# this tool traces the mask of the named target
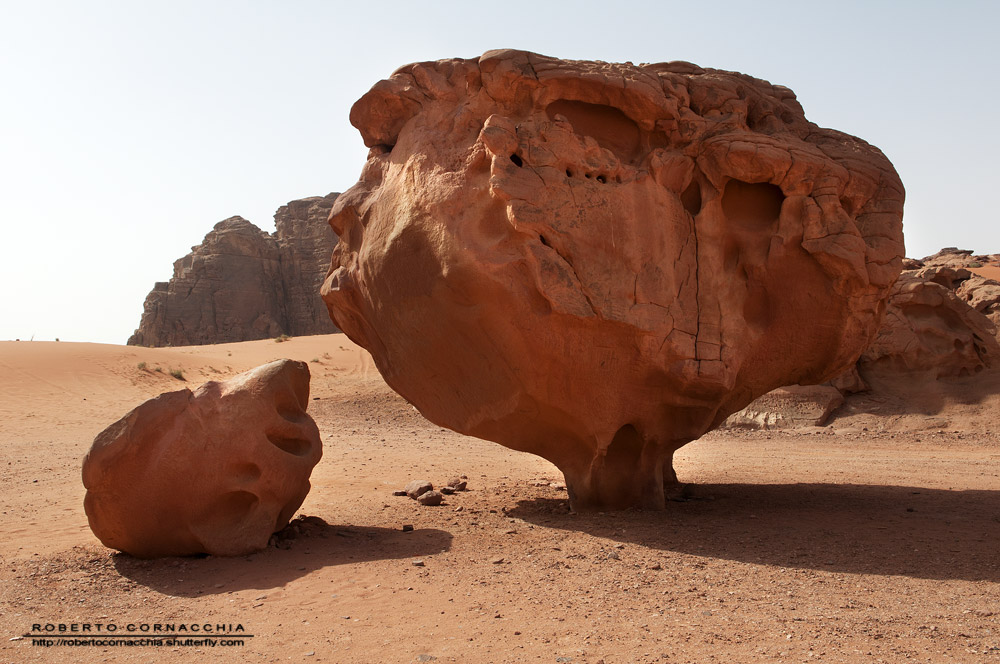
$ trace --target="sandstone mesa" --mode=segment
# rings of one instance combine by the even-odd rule
[[[309,368],[304,362],[277,360],[222,382],[209,381],[192,393],[189,389],[166,393],[143,403],[98,435],[83,464],[83,479],[86,489],[85,508],[92,531],[107,546],[143,558],[194,554],[241,555],[265,548],[271,535],[286,525],[310,490],[309,476],[323,453],[318,428],[306,411],[309,400]]]
[[[328,269],[330,254],[337,240],[326,220],[337,193],[313,197],[291,201],[278,209],[274,216],[276,231],[272,236],[238,215],[219,222],[189,254],[174,263],[173,277],[167,282],[158,282],[147,296],[139,326],[128,341],[129,345],[154,346],[178,346],[234,342],[276,337],[284,334],[296,336],[337,332],[318,293]]]
[[[792,91],[749,76],[678,62],[642,65],[560,60],[522,51],[491,51],[478,58],[407,64],[356,102],[350,117],[371,150],[358,183],[337,199],[329,221],[340,238],[322,294],[334,320],[349,337],[370,351],[386,382],[436,424],[542,456],[563,470],[575,508],[661,507],[676,482],[672,453],[764,393],[781,385],[820,383],[849,369],[876,334],[888,294],[903,264],[902,185],[886,156],[862,140],[808,122]]]

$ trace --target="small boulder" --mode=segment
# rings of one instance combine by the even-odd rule
[[[404,489],[406,495],[413,499],[416,499],[423,494],[433,490],[433,486],[431,482],[424,480],[414,480],[407,484]]]
[[[422,493],[415,499],[420,503],[427,506],[437,506],[442,504],[443,496],[440,492],[433,490],[429,490]]]
[[[236,556],[265,549],[272,534],[285,527],[310,490],[309,476],[323,453],[319,431],[306,410],[309,400],[309,368],[305,362],[278,360],[221,382],[209,381],[193,392],[188,389],[166,393],[145,402],[99,434],[83,462],[82,477],[87,492],[83,503],[92,531],[106,546],[143,558],[201,554]]]

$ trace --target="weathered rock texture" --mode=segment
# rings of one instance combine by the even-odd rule
[[[903,377],[909,381],[968,376],[995,366],[1000,362],[1000,346],[996,324],[1000,314],[1000,283],[974,274],[966,265],[971,263],[981,267],[985,264],[971,259],[970,253],[947,249],[912,264],[915,269],[905,271],[891,290],[885,321],[874,341],[858,360],[858,371],[868,382]]]
[[[84,505],[92,531],[106,546],[144,558],[190,554],[239,555],[266,548],[270,535],[284,527],[310,491],[309,475],[323,453],[318,429],[306,410],[309,400],[309,368],[304,362],[277,360],[223,382],[207,382],[193,393],[188,389],[166,393],[144,403],[99,434],[83,463],[83,481],[87,491]]]
[[[640,66],[559,60],[520,51],[492,51],[476,59],[409,64],[372,88],[352,108],[351,119],[371,150],[359,183],[337,200],[330,221],[340,238],[323,294],[334,320],[353,340],[370,350],[386,381],[437,424],[546,457],[564,472],[575,508],[642,506],[664,508],[664,488],[676,483],[672,453],[760,395],[780,385],[821,382],[848,369],[872,339],[902,262],[902,185],[887,158],[862,140],[808,123],[792,91],[749,76],[676,62]]]
[[[128,341],[128,345],[173,346],[234,342],[287,335],[294,336],[337,332],[318,293],[329,267],[330,254],[337,240],[326,220],[337,194],[293,201],[278,209],[275,215],[276,231],[272,236],[239,216],[220,221],[189,254],[174,263],[174,277],[168,282],[158,282],[146,298],[140,326]]]
[[[766,429],[787,429],[825,425],[834,411],[845,402],[841,390],[829,385],[810,385],[808,386],[787,386],[773,390],[755,400],[744,408],[729,416],[725,422],[725,426],[733,428]]]

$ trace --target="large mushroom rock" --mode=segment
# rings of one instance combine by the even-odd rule
[[[778,385],[821,382],[849,368],[876,332],[887,292],[901,270],[903,187],[887,158],[862,140],[808,123],[792,91],[749,76],[677,62],[645,65],[560,60],[508,49],[470,59],[411,64],[376,85],[354,105],[350,117],[371,150],[359,182],[336,201],[329,221],[340,238],[322,294],[337,325],[372,354],[386,382],[436,424],[546,457],[564,472],[574,508],[664,507],[665,494],[676,482],[672,453]]]
[[[196,390],[171,391],[144,402],[98,435],[83,463],[83,481],[87,491],[84,504],[92,531],[107,546],[143,558],[190,554],[240,555],[266,548],[270,536],[287,524],[310,490],[309,475],[323,453],[318,429],[306,410],[309,400],[309,368],[303,361],[279,360],[221,382],[209,381]]]

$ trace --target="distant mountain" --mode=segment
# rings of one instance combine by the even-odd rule
[[[169,282],[157,282],[146,298],[139,327],[128,341],[129,345],[154,346],[174,346],[225,343],[276,337],[284,334],[295,336],[332,333],[337,331],[319,294],[337,238],[326,221],[338,193],[332,193],[324,197],[312,197],[290,202],[275,212],[276,233],[268,234],[240,216],[231,217],[218,223],[190,253],[174,263],[174,273]]]

